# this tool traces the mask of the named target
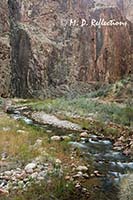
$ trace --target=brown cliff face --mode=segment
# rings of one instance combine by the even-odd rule
[[[11,85],[12,95],[19,97],[43,97],[62,95],[74,90],[74,91],[83,92],[88,91],[90,83],[97,81],[104,82],[113,82],[127,74],[131,71],[131,23],[126,20],[123,9],[123,3],[120,8],[116,7],[122,3],[115,0],[111,1],[114,7],[109,7],[109,3],[105,5],[105,0],[101,6],[98,1],[89,0],[71,1],[62,1],[28,0],[30,1],[8,0],[9,7],[11,38],[11,75],[12,73]],[[100,20],[101,17],[108,21],[111,18],[117,21],[127,21],[127,26],[117,26],[107,27],[109,26],[93,27],[90,25],[92,19]],[[80,24],[83,18],[90,24],[83,27],[79,26],[70,26],[70,19],[76,19]]]
[[[112,7],[116,7],[125,15],[127,19],[133,22],[133,1],[131,0],[95,0],[95,7],[99,8]]]
[[[117,0],[117,5],[121,10],[127,18],[128,20],[133,22],[133,1],[131,0]]]
[[[1,0],[0,3],[0,95],[5,96],[7,96],[9,91],[8,92],[10,81],[10,53],[9,36],[9,29],[8,12],[8,6],[6,1],[5,0]]]

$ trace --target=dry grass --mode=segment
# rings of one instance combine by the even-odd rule
[[[18,122],[8,117],[7,115],[3,114],[0,119],[0,154],[1,158],[2,158],[4,154],[7,158],[8,159],[15,160],[20,159],[27,161],[27,159],[31,158],[36,153],[34,152],[30,152],[29,144],[30,146],[29,136],[30,132],[26,131],[25,128],[25,127]],[[20,133],[16,131],[21,130],[22,132]]]
[[[7,155],[6,161],[10,164],[10,159],[18,161],[22,163],[22,166],[30,160],[40,155],[43,156],[45,163],[45,160],[51,163],[56,168],[58,167],[55,162],[57,158],[61,160],[61,164],[63,171],[64,176],[61,178],[57,178],[53,170],[53,174],[48,174],[51,178],[51,182],[50,186],[43,182],[39,185],[35,183],[26,192],[22,191],[18,191],[17,195],[13,190],[8,197],[0,197],[4,200],[12,200],[45,199],[47,200],[51,198],[50,193],[57,199],[67,200],[72,198],[73,196],[75,200],[80,196],[76,192],[74,187],[72,183],[65,180],[64,177],[67,175],[71,175],[72,171],[72,162],[77,166],[83,164],[83,160],[76,155],[73,160],[69,157],[71,157],[70,148],[67,142],[63,141],[50,141],[48,135],[44,131],[44,130],[29,126],[20,121],[16,121],[10,118],[5,114],[0,114],[0,155],[5,152]],[[42,145],[38,148],[32,148],[38,138],[42,140]],[[18,130],[25,131],[23,132],[18,132]],[[44,155],[42,154],[44,151]]]
[[[48,158],[57,158],[61,160],[63,164],[68,166],[68,168],[69,168],[72,162],[79,163],[79,162],[83,163],[83,160],[80,161],[79,156],[79,155],[75,156],[73,161],[72,159],[71,161],[71,154],[70,147],[66,141],[60,141],[62,142],[56,141],[50,141],[49,138],[48,134],[42,129],[37,128],[24,124],[23,122],[14,120],[7,115],[3,113],[0,117],[0,158],[2,158],[3,153],[5,153],[7,157],[7,161],[9,159],[16,161],[15,160],[22,162],[23,164],[40,155],[43,151],[46,152]],[[38,138],[42,140],[42,145],[38,148],[32,148]],[[21,130],[23,132],[18,132],[18,130],[20,131]]]

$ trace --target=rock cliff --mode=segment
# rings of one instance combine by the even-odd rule
[[[7,18],[7,29],[10,22],[11,68],[11,95],[19,97],[38,97],[42,98],[52,96],[64,95],[75,91],[80,92],[85,92],[89,90],[91,83],[97,82],[113,82],[121,78],[125,75],[131,72],[131,62],[132,56],[131,52],[132,14],[132,9],[131,1],[118,0],[106,1],[81,0],[77,1],[73,0],[64,1],[44,0],[20,0],[8,0],[9,21]],[[128,25],[108,26],[91,26],[92,20],[94,19],[98,21],[104,18],[105,22],[111,20],[126,22]],[[74,20],[76,20],[77,26],[74,26]],[[87,25],[82,26],[82,22],[87,23]],[[9,56],[8,52],[4,51],[7,57]],[[6,13],[6,19],[8,14],[3,10],[2,12]],[[4,29],[6,27],[4,22]],[[1,25],[4,21],[0,22]]]
[[[9,95],[8,94],[8,90],[10,83],[10,52],[9,35],[9,28],[8,11],[8,6],[7,1],[3,0],[1,0],[0,3],[0,95],[5,96]]]

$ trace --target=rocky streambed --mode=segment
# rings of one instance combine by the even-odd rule
[[[74,181],[78,179],[85,179],[95,178],[100,180],[102,186],[102,190],[107,193],[112,189],[114,185],[119,186],[120,181],[129,174],[133,172],[133,162],[131,157],[127,156],[118,148],[116,148],[111,140],[107,138],[101,137],[95,134],[90,134],[87,130],[83,130],[78,124],[73,123],[66,120],[61,120],[54,116],[52,116],[42,112],[37,112],[32,113],[31,118],[26,116],[29,116],[27,110],[23,109],[16,109],[10,112],[11,117],[17,120],[22,120],[30,126],[36,126],[40,128],[45,130],[49,136],[49,140],[60,142],[65,140],[70,145],[71,151],[71,159],[73,160],[74,155],[76,149],[80,150],[82,156],[86,163],[88,163],[86,166],[84,165],[77,166],[72,163],[72,171],[71,175],[65,176],[66,180],[70,180]],[[13,169],[6,171],[2,171],[0,174],[0,187],[4,190],[8,191],[12,188],[21,188],[25,189],[33,181],[40,181],[45,179],[50,182],[48,174],[53,173],[57,173],[61,176],[63,173],[61,160],[57,159],[47,162],[43,160],[45,152],[42,152],[40,157],[38,157],[28,164],[22,168]],[[33,147],[38,148],[42,140],[37,140]],[[81,188],[80,182],[76,181],[75,188]],[[84,191],[87,188],[83,188]],[[91,169],[92,167],[93,164],[93,170]]]
[[[50,174],[57,174],[61,176],[63,172],[61,168],[61,161],[58,159],[53,160],[49,161],[44,160],[45,156],[46,156],[46,152],[43,151],[40,156],[36,158],[31,162],[26,165],[22,168],[15,168],[7,171],[7,170],[4,171],[0,173],[0,183],[1,193],[7,193],[7,195],[9,191],[23,189],[24,191],[28,187],[34,182],[38,183],[43,180],[47,181],[45,182],[50,182]],[[38,145],[40,141],[37,141],[35,145]]]

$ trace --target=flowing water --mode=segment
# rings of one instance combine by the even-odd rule
[[[70,131],[63,129],[59,129],[59,128],[47,125],[42,125],[35,123],[30,119],[22,115],[21,115],[19,111],[15,111],[12,115],[13,118],[18,119],[24,120],[26,124],[37,126],[44,129],[50,136],[55,135],[69,135],[71,138],[71,142],[68,143],[75,148],[79,148],[83,154],[86,160],[93,160],[94,170],[99,172],[98,173],[102,175],[101,178],[99,175],[99,179],[101,179],[103,183],[103,189],[107,190],[109,187],[110,189],[113,184],[119,185],[120,180],[124,177],[128,175],[129,172],[133,172],[133,162],[130,158],[126,156],[120,151],[114,150],[113,147],[112,141],[108,139],[104,139],[99,137],[96,135],[90,135],[89,138],[80,138],[80,142],[77,138],[77,132],[75,131]]]

